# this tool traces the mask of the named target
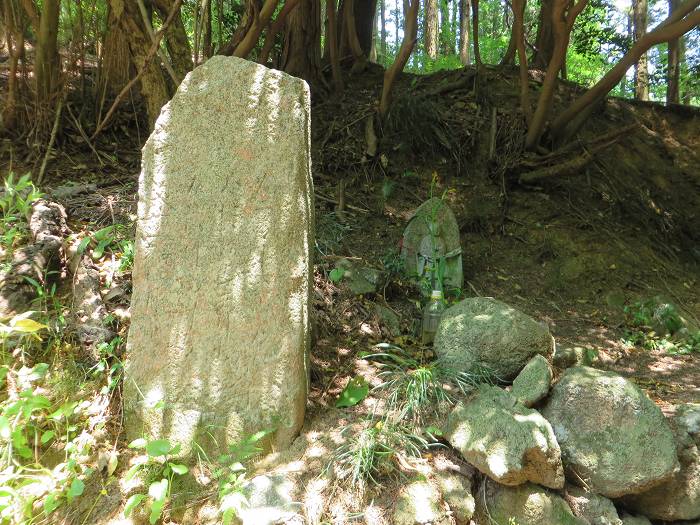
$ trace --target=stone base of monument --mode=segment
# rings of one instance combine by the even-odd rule
[[[309,299],[312,276],[313,225],[312,182],[310,170],[310,95],[305,81],[245,60],[216,56],[187,75],[172,100],[163,109],[143,150],[133,286],[132,313],[124,387],[125,420],[128,436],[166,439],[180,444],[185,455],[195,446],[215,456],[240,439],[261,430],[272,430],[267,446],[276,450],[290,444],[302,426],[307,395],[309,331]]]

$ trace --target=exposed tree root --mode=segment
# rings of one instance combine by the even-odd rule
[[[36,297],[36,290],[28,279],[41,283],[52,280],[52,273],[60,268],[62,240],[67,230],[65,209],[59,204],[42,199],[34,203],[29,223],[33,243],[16,250],[13,255],[10,269],[4,274],[0,276],[0,316],[8,316],[29,309],[31,303]]]

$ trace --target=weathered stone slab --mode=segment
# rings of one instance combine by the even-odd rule
[[[278,448],[290,443],[302,425],[307,393],[309,329],[309,306],[313,228],[312,183],[310,171],[310,96],[306,82],[242,59],[216,56],[187,75],[172,100],[164,107],[144,148],[140,178],[133,302],[124,392],[127,430],[130,436],[147,435],[181,443],[185,454],[195,441],[207,451],[217,452],[246,434],[275,428],[268,445]]]
[[[403,238],[401,255],[404,261],[405,270],[408,276],[422,279],[431,277],[428,268],[436,266],[440,260],[444,261],[443,283],[445,287],[462,289],[463,283],[463,276],[461,246],[459,227],[453,212],[442,199],[434,197],[421,204],[405,229]],[[426,286],[421,288],[424,293],[430,296],[431,286]]]

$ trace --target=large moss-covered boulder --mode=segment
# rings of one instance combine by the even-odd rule
[[[541,355],[536,355],[527,364],[513,382],[512,395],[526,407],[531,407],[546,397],[549,391],[552,379],[552,370],[546,358]]]
[[[442,506],[441,494],[437,487],[427,481],[415,481],[403,487],[398,496],[394,510],[392,520],[392,524],[397,525],[413,525],[424,524],[447,525],[448,522],[446,514]]]
[[[497,387],[483,385],[469,402],[458,404],[449,416],[444,435],[453,447],[472,465],[495,481],[510,486],[522,484],[529,481],[553,488],[562,488],[564,479],[560,450],[550,424],[536,411],[525,407],[507,392]]]
[[[660,409],[635,385],[617,374],[586,367],[574,367],[567,370],[552,390],[542,413],[552,425],[560,446],[568,480],[584,486],[593,492],[612,498],[643,492],[669,479],[679,467],[674,436]]]
[[[592,525],[622,525],[622,522],[612,501],[600,495],[594,494],[576,486],[568,486],[566,492],[565,499],[572,510],[573,514],[586,520]]]
[[[435,353],[446,366],[461,372],[471,372],[489,370],[502,380],[513,380],[532,357],[539,354],[549,358],[554,351],[554,340],[546,325],[498,300],[487,297],[466,298],[445,311],[436,335],[434,345]]]
[[[700,451],[690,435],[682,428],[675,428],[681,468],[670,480],[642,493],[624,499],[624,503],[631,508],[640,512],[649,518],[669,521],[688,520],[700,518]]]
[[[574,516],[566,502],[561,496],[542,487],[529,483],[514,487],[508,487],[487,480],[477,498],[477,505],[474,522],[478,525],[509,525],[515,523],[519,525],[590,525],[587,520]]]

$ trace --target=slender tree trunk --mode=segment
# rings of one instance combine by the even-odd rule
[[[160,113],[162,107],[170,98],[166,83],[158,61],[152,59],[147,62],[148,52],[152,44],[150,36],[147,30],[143,25],[143,21],[136,2],[125,0],[109,0],[112,9],[125,34],[129,35],[129,49],[131,62],[137,70],[141,70],[145,64],[145,70],[140,79],[141,93],[146,103],[149,125],[151,129]]]
[[[2,109],[2,119],[0,119],[3,129],[8,130],[13,129],[16,119],[16,114],[18,94],[18,65],[24,46],[24,34],[22,26],[21,15],[19,11],[19,6],[11,0],[4,0],[2,4],[6,31],[5,38],[9,56],[9,66],[7,92],[5,99],[5,103]]]
[[[668,66],[667,79],[667,87],[666,100],[667,104],[680,103],[680,91],[679,87],[680,81],[680,39],[673,39],[668,42],[668,55],[667,62]],[[669,17],[677,8],[680,0],[669,0]]]
[[[165,38],[166,47],[174,70],[180,81],[184,78],[187,73],[193,69],[192,51],[182,18],[180,11],[175,16],[170,26],[166,29]],[[153,0],[153,3],[161,19],[165,20],[172,8],[174,0]]]
[[[647,54],[643,53],[639,58],[635,68],[635,98],[639,100],[649,100],[648,62]],[[636,42],[640,41],[646,33],[648,7],[647,0],[633,0],[634,40]]]
[[[381,41],[380,49],[381,55],[381,61],[383,64],[386,60],[387,54],[387,41],[386,18],[386,0],[380,0],[380,15],[381,31],[380,29]]]
[[[204,19],[203,20],[204,29],[203,42],[203,53],[206,58],[210,58],[213,54],[212,43],[212,2],[211,0],[206,3],[203,15]]]
[[[263,4],[263,0],[245,0],[245,11],[242,18],[228,43],[219,50],[219,54],[230,56],[249,32],[250,29],[262,8]]]
[[[440,0],[440,29],[439,33],[440,47],[440,51],[443,56],[446,56],[452,54],[450,39],[451,41],[451,24],[450,20],[448,0]]]
[[[379,31],[377,25],[377,13],[375,8],[375,15],[373,19],[372,30],[372,39],[370,51],[369,58],[371,62],[376,63],[377,61],[377,42],[379,35],[378,36]]]
[[[357,59],[360,57],[368,58],[371,52],[376,6],[376,0],[342,0],[338,17],[339,25],[341,32],[339,46],[341,56],[353,55]]]
[[[392,89],[397,76],[403,69],[408,61],[416,43],[417,35],[418,15],[420,0],[410,0],[409,8],[405,13],[405,24],[403,41],[393,64],[385,71],[379,108],[379,115],[382,120],[386,118],[390,108],[392,99]]]
[[[338,45],[337,34],[338,24],[336,12],[336,0],[326,0],[326,10],[328,23],[327,28],[327,40],[326,44],[328,47],[334,85],[336,92],[339,93],[343,91],[343,81],[340,66]]]
[[[604,98],[614,87],[630,67],[652,46],[678,38],[700,24],[700,0],[685,0],[671,16],[640,38],[615,66],[604,75],[602,79],[575,101],[552,122],[552,134],[565,139],[572,136],[587,118],[595,104]]]
[[[303,78],[313,86],[317,85],[320,74],[320,60],[321,56],[320,43],[321,24],[320,15],[321,10],[319,0],[301,0],[299,6],[287,17],[286,26],[285,40],[281,64],[284,71],[295,76]]]
[[[57,42],[60,7],[60,0],[44,0],[40,18],[39,31],[37,37],[35,64],[36,93],[38,101],[45,104],[50,102],[57,88],[60,69],[60,60]]]
[[[460,22],[459,29],[460,38],[459,43],[460,60],[463,65],[467,65],[471,63],[469,40],[469,25],[471,5],[471,0],[460,0],[459,7],[459,18]]]
[[[424,48],[427,56],[433,59],[437,58],[438,48],[438,11],[437,0],[425,0],[425,7],[424,32]]]
[[[278,4],[278,0],[266,0],[260,11],[255,15],[247,33],[234,50],[233,55],[240,58],[246,58],[255,47],[263,30],[269,22]]]
[[[575,4],[568,0],[554,0],[552,23],[552,27],[554,35],[554,52],[548,64],[538,102],[530,122],[525,142],[526,149],[533,150],[538,146],[546,124],[552,109],[554,93],[558,82],[558,76],[564,64],[571,34],[576,18],[587,4],[587,0],[578,0]]]
[[[479,0],[471,0],[472,8],[472,36],[474,52],[474,59],[478,69],[482,64],[479,45]]]
[[[532,122],[532,113],[529,100],[529,78],[527,56],[525,47],[524,28],[524,16],[526,4],[526,0],[514,0],[512,5],[514,17],[512,34],[517,50],[519,62],[520,88],[521,88],[520,95],[521,107],[527,123]]]
[[[135,73],[130,56],[128,37],[110,5],[107,5],[107,30],[104,37],[101,66],[97,83],[98,96],[101,100],[105,96],[113,96],[117,94],[124,88]]]
[[[531,68],[542,70],[546,70],[554,52],[554,35],[552,21],[554,0],[541,0],[541,7],[538,17],[538,27],[535,45],[535,52],[532,61]]]
[[[287,16],[296,8],[299,3],[299,0],[286,0],[282,9],[279,13],[274,22],[268,26],[263,47],[258,58],[258,62],[265,65],[268,61],[270,53],[274,45],[277,34],[284,28]]]

